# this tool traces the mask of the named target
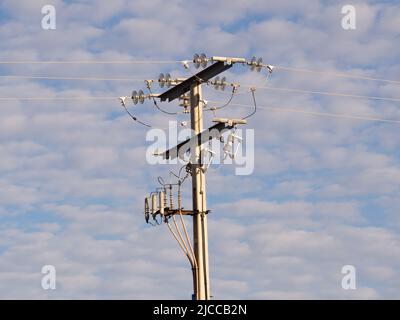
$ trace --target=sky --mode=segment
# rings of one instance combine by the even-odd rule
[[[148,129],[133,121],[124,112],[117,98],[145,88],[144,79],[157,79],[159,72],[169,72],[174,77],[187,77],[197,69],[186,70],[179,61],[192,59],[194,53],[206,52],[207,56],[262,57],[264,62],[276,66],[270,78],[265,70],[258,73],[238,64],[224,73],[228,80],[242,84],[232,102],[249,106],[232,105],[216,114],[222,117],[242,117],[252,111],[251,96],[243,86],[271,87],[389,98],[394,100],[257,89],[255,95],[259,107],[244,129],[254,129],[254,171],[249,175],[235,175],[235,165],[212,165],[207,173],[207,196],[209,213],[211,292],[216,299],[400,299],[400,199],[400,123],[371,121],[378,118],[400,121],[399,83],[333,76],[333,72],[399,81],[400,69],[400,7],[397,1],[224,1],[127,1],[0,0],[0,61],[125,61],[129,60],[166,61],[171,63],[117,64],[20,64],[0,63],[0,75],[71,77],[129,78],[133,81],[48,80],[0,77],[0,297],[8,299],[191,299],[192,289],[190,266],[164,224],[155,228],[146,224],[143,217],[143,198],[158,186],[157,176],[168,180],[170,171],[176,172],[178,165],[148,165],[145,154],[151,143],[145,139]],[[171,116],[158,112],[149,100],[142,105],[128,105],[138,119],[164,129],[170,120],[188,121],[188,115]],[[41,9],[45,4],[56,7],[56,30],[43,30]],[[349,4],[356,8],[356,30],[342,29],[342,7]],[[41,284],[45,264],[56,267],[56,290],[44,290]],[[68,101],[1,100],[9,97],[105,97],[109,98]],[[345,264],[356,268],[356,290],[344,290],[341,285]],[[222,103],[229,99],[229,90],[223,93],[205,85],[204,98]],[[166,110],[180,111],[176,102],[159,104]],[[183,194],[184,202],[190,207],[190,188],[186,183]],[[283,67],[320,71],[324,73],[311,73],[287,70]],[[211,125],[212,114],[206,113],[205,126]],[[344,117],[324,116],[320,113],[348,115]],[[350,119],[351,115],[371,120]],[[154,93],[164,90],[154,85]]]

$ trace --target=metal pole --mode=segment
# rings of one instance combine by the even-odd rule
[[[198,268],[196,286],[194,291],[197,300],[210,300],[208,258],[208,241],[206,207],[205,175],[201,167],[202,163],[201,154],[201,147],[196,141],[196,145],[192,151],[192,185],[193,207],[193,239],[195,255],[198,263]],[[203,129],[203,103],[201,85],[199,82],[191,86],[190,94],[191,108],[191,127],[195,134],[199,134]]]

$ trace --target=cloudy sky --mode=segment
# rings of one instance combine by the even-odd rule
[[[259,108],[246,127],[255,133],[255,168],[251,175],[237,176],[234,165],[212,166],[207,175],[210,239],[210,265],[213,297],[221,299],[295,299],[400,298],[400,199],[400,123],[377,121],[371,119],[400,120],[399,83],[333,76],[327,73],[340,72],[371,78],[400,80],[400,8],[397,1],[215,1],[192,1],[0,0],[0,76],[133,78],[129,81],[55,80],[0,77],[0,298],[191,299],[192,285],[189,265],[164,225],[154,228],[145,224],[142,213],[143,197],[158,186],[157,176],[168,179],[170,171],[180,167],[169,165],[150,166],[146,161],[147,129],[127,117],[116,98],[130,93],[134,89],[145,89],[144,83],[134,79],[156,79],[160,72],[170,72],[175,78],[191,75],[178,61],[189,59],[197,52],[205,52],[209,56],[263,57],[264,62],[276,66],[271,78],[238,65],[225,73],[227,80],[249,86],[284,88],[390,98],[386,100],[302,93],[290,91],[257,89],[256,96]],[[166,127],[169,120],[188,121],[188,115],[170,116],[157,112],[150,101],[131,109],[139,119],[157,127]],[[240,117],[251,112],[252,97],[242,86],[232,102],[251,106],[232,105],[216,115]],[[56,61],[99,60],[114,61],[141,60],[170,63],[122,64],[10,64],[5,61]],[[41,286],[43,265],[55,265],[57,272],[57,289],[44,291]],[[356,267],[357,290],[343,290],[341,269],[345,264]],[[342,29],[342,5],[352,4],[356,10],[356,30]],[[56,9],[56,30],[42,30],[43,5],[53,5]],[[223,93],[205,87],[205,98],[223,103],[229,99],[229,92]],[[54,100],[20,100],[24,97],[47,98],[78,97],[104,97],[100,99]],[[323,71],[323,74],[292,71],[280,67]],[[162,104],[165,109],[179,111],[178,103]],[[190,189],[184,189],[184,200],[190,207]],[[209,125],[212,114],[206,114],[205,125]],[[336,117],[321,114],[345,115]]]

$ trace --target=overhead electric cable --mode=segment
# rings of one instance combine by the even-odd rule
[[[276,111],[289,112],[318,116],[328,117],[341,118],[361,120],[392,123],[400,124],[400,120],[389,119],[372,117],[367,116],[355,115],[350,115],[341,113],[337,113],[319,112],[303,110],[292,108],[287,108],[267,106],[257,106],[258,109],[268,109]],[[254,107],[253,105],[242,104],[236,103],[232,103],[233,106],[243,107],[247,108]],[[209,101],[216,104],[221,102],[215,101]]]

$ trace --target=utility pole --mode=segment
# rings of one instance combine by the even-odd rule
[[[209,273],[208,230],[206,192],[206,182],[205,173],[208,167],[203,165],[202,145],[214,138],[220,139],[223,133],[235,128],[239,124],[247,124],[246,118],[239,119],[213,118],[214,125],[207,129],[203,130],[203,118],[204,100],[202,96],[202,84],[212,85],[217,89],[224,90],[226,85],[225,78],[216,77],[214,81],[209,80],[230,68],[236,63],[247,65],[253,70],[260,71],[263,66],[261,58],[257,60],[254,56],[251,61],[241,58],[217,57],[207,58],[204,53],[200,56],[196,54],[192,60],[196,68],[203,67],[204,69],[186,79],[180,78],[173,80],[169,74],[160,74],[158,81],[161,88],[165,86],[170,88],[161,94],[152,94],[151,89],[152,80],[145,81],[151,94],[145,95],[143,91],[133,91],[131,97],[134,104],[142,103],[147,99],[152,99],[156,107],[160,109],[155,100],[156,98],[161,100],[170,102],[178,98],[183,101],[183,105],[186,114],[190,102],[190,114],[192,137],[180,143],[176,146],[157,155],[170,160],[178,158],[190,150],[190,161],[186,166],[187,174],[192,176],[192,210],[184,210],[181,203],[181,179],[179,174],[177,183],[164,183],[162,178],[158,180],[162,186],[145,198],[145,221],[157,226],[163,222],[167,224],[171,233],[188,259],[192,268],[194,293],[192,297],[197,300],[210,300],[211,294]],[[183,215],[193,216],[193,247],[188,235]],[[173,186],[178,188],[178,205],[176,209],[173,204]],[[134,120],[138,121],[127,109],[125,102],[128,97],[120,97],[122,105]],[[236,91],[238,84],[232,84],[232,96]],[[181,232],[176,216],[179,217],[184,232]],[[183,65],[188,69],[188,61],[183,61]],[[169,206],[167,200],[169,192]],[[207,67],[208,62],[213,63]],[[152,215],[153,222],[149,220]]]
[[[210,300],[210,294],[209,268],[208,253],[208,234],[206,200],[206,184],[204,171],[202,169],[202,154],[201,145],[197,142],[194,152],[194,157],[191,158],[196,162],[192,166],[192,187],[193,209],[193,239],[195,256],[199,267],[197,278],[198,276],[197,286],[195,290],[196,300]],[[191,127],[195,135],[200,134],[203,130],[203,104],[201,83],[194,83],[190,89],[191,115]]]

